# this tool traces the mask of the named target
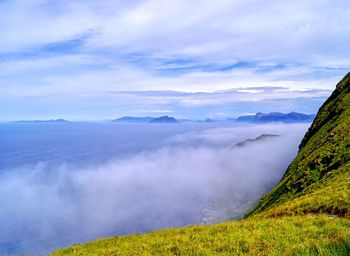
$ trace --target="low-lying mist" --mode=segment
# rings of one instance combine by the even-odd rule
[[[309,125],[263,125],[259,126],[222,127],[198,132],[190,132],[172,137],[157,150],[140,153],[126,159],[114,161],[81,169],[65,164],[49,167],[43,163],[34,167],[12,169],[0,174],[0,253],[37,252],[48,252],[54,248],[94,239],[99,237],[142,232],[158,229],[204,223],[212,223],[241,218],[257,201],[263,194],[267,192],[279,181],[288,165],[297,153],[297,146]],[[253,139],[262,134],[276,134],[281,135],[237,146],[236,144],[247,139]]]

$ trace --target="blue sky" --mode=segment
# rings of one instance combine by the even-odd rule
[[[104,120],[126,115],[171,115],[182,118],[226,118],[259,111],[298,111],[314,113],[334,88],[337,81],[350,70],[350,1],[340,0],[281,1],[233,0],[183,0],[115,1],[79,0],[74,1],[26,0],[2,0],[0,7],[0,120],[64,118],[74,120]]]

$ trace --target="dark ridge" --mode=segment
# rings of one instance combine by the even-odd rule
[[[256,142],[267,140],[267,139],[279,137],[281,135],[271,134],[261,134],[261,135],[253,139],[247,139],[238,143],[231,147],[234,148],[239,147],[243,147]]]

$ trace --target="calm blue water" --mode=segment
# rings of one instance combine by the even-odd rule
[[[11,123],[7,124],[0,124],[0,171],[8,169],[16,168],[27,165],[36,165],[40,163],[44,163],[48,165],[55,165],[63,163],[83,166],[85,165],[98,164],[113,159],[123,158],[144,151],[153,150],[163,145],[169,137],[186,132],[203,130],[215,127],[217,124],[193,123],[183,124],[124,124],[102,123],[66,123],[62,124],[46,123]]]

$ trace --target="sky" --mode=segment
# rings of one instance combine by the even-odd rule
[[[275,1],[241,0],[132,0],[128,1],[114,0],[99,1],[95,0],[0,0],[0,121],[63,118],[71,120],[107,120],[126,115],[143,116],[169,115],[181,118],[211,118],[224,119],[249,113],[277,111],[286,112],[293,111],[315,113],[334,88],[336,84],[350,69],[350,2],[346,0]]]

